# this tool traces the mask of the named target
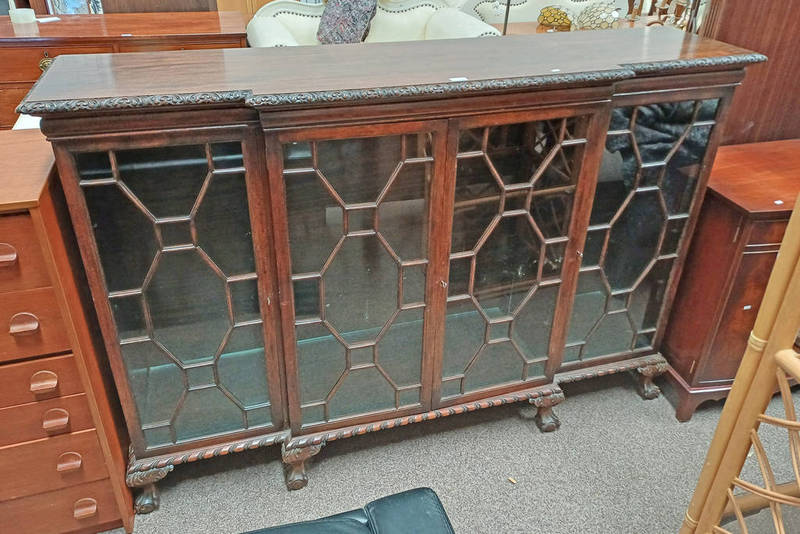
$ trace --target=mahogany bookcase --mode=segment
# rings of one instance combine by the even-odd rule
[[[137,503],[141,512],[158,506],[154,484],[181,463],[281,442],[290,490],[306,485],[305,461],[332,440],[512,402],[528,401],[538,408],[537,424],[545,431],[559,427],[551,406],[563,401],[561,383],[627,370],[637,375],[641,395],[651,399],[660,393],[651,380],[668,368],[658,349],[730,100],[748,64],[766,59],[745,50],[668,28],[363,45],[58,57],[19,109],[43,117],[42,128],[52,143],[132,442],[128,484],[145,488]]]

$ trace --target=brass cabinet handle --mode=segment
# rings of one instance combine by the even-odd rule
[[[61,473],[75,471],[81,468],[82,464],[82,457],[79,453],[70,451],[71,452],[66,452],[60,455],[57,461],[56,470]]]
[[[35,333],[39,330],[40,325],[38,317],[32,313],[24,312],[20,312],[11,317],[9,325],[9,334],[16,336],[25,335],[29,335]]]
[[[54,58],[49,57],[48,53],[46,50],[44,53],[44,57],[40,60],[39,65],[40,71],[44,72],[50,67],[54,60]]]
[[[89,497],[80,499],[74,503],[74,508],[73,517],[78,520],[87,519],[97,515],[97,503],[95,499]]]
[[[18,259],[18,255],[17,251],[13,245],[6,243],[0,243],[0,268],[5,267],[10,267],[16,264]]]
[[[42,418],[42,427],[46,432],[50,433],[63,431],[67,429],[69,425],[69,413],[66,409],[60,408],[54,408],[46,411]]]
[[[58,375],[52,371],[46,370],[35,372],[31,377],[30,382],[30,391],[35,394],[40,394],[54,392],[58,386]]]

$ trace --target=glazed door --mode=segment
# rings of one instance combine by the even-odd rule
[[[62,179],[71,201],[72,213],[132,440],[139,457],[212,440],[269,432],[283,425],[282,398],[274,333],[262,295],[271,293],[266,260],[254,255],[254,240],[263,251],[266,247],[258,164],[260,145],[255,131],[242,128],[214,132],[209,129],[177,132],[168,136],[110,136],[90,146],[57,146],[74,161],[74,169],[62,170]]]
[[[565,367],[572,368],[601,363],[657,350],[658,340],[667,316],[668,295],[676,280],[675,274],[688,245],[685,235],[698,206],[696,198],[702,176],[707,176],[708,154],[721,98],[690,98],[678,92],[672,95],[660,95],[664,102],[624,105],[613,110],[595,195],[563,361]]]
[[[449,172],[456,174],[451,200],[452,225],[443,345],[439,377],[441,390],[433,399],[439,405],[453,404],[549,382],[563,346],[564,305],[572,296],[566,280],[574,277],[577,266],[574,235],[583,231],[575,221],[576,206],[589,206],[578,198],[591,194],[592,164],[586,161],[589,132],[600,108],[571,108],[453,120],[455,160]]]
[[[307,129],[267,136],[273,209],[277,220],[287,227],[276,226],[282,298],[282,314],[290,412],[293,433],[305,433],[334,427],[420,412],[430,407],[430,335],[430,286],[437,282],[430,275],[430,249],[436,229],[431,219],[439,202],[431,197],[443,189],[437,185],[444,159],[444,122],[411,122],[376,126]]]

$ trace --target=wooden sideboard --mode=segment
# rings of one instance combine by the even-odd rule
[[[658,351],[731,97],[748,64],[765,60],[761,55],[666,27],[612,32],[583,32],[437,41],[119,55],[110,63],[87,55],[58,58],[20,107],[38,117],[54,151],[133,445],[128,481],[145,489],[136,502],[146,512],[158,501],[155,484],[179,464],[281,442],[290,490],[306,485],[305,462],[329,441],[512,402],[528,401],[539,409],[535,422],[546,432],[560,426],[552,407],[565,398],[558,384],[630,370],[645,399],[659,395],[653,379],[668,367]]]
[[[0,75],[0,129],[12,127],[17,117],[15,109],[41,74],[59,54],[96,54],[101,53],[246,47],[245,20],[240,12],[182,12],[177,13],[130,13],[99,15],[59,15],[59,21],[27,25],[12,25],[9,17],[0,17],[0,63],[4,66]]]
[[[668,375],[677,393],[676,417],[682,421],[689,420],[699,404],[707,400],[719,400],[727,396],[745,350],[793,206],[800,190],[800,139],[720,147],[711,175],[708,194],[702,208],[695,238],[692,244],[665,338],[663,350],[672,367]]]
[[[128,438],[117,433],[121,423],[118,402],[102,347],[97,345],[94,311],[82,307],[86,285],[61,191],[55,176],[53,154],[43,135],[37,130],[0,132],[0,320],[0,480],[0,519],[18,533],[98,532],[123,525],[129,533],[133,525],[133,498],[124,480]]]

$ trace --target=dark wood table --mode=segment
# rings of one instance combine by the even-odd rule
[[[245,20],[240,12],[180,12],[176,13],[126,13],[102,15],[60,15],[58,21],[24,25],[12,25],[9,17],[0,17],[0,64],[4,65],[0,77],[0,128],[10,128],[16,120],[15,108],[41,74],[56,56],[63,54],[81,54],[246,47]]]

